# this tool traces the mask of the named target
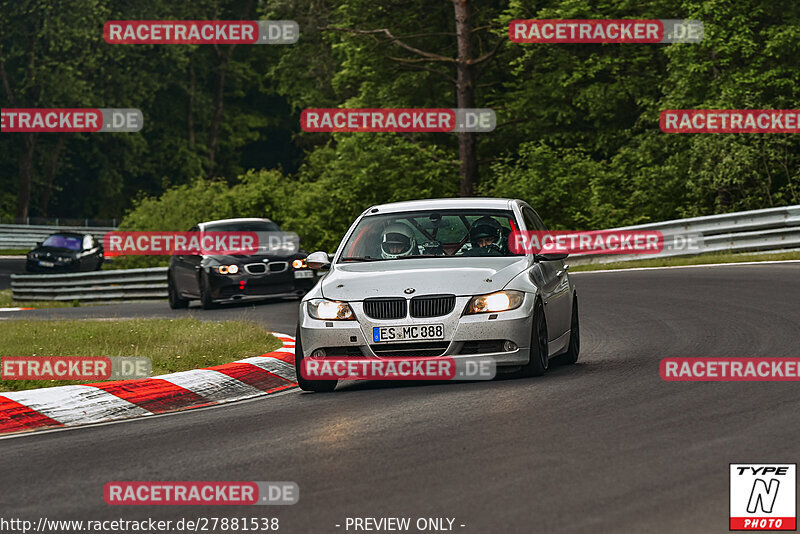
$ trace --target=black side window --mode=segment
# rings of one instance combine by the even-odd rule
[[[542,221],[533,209],[526,207],[525,206],[522,210],[523,217],[526,227],[529,231],[547,231],[546,227]]]

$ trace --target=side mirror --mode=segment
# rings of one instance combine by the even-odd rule
[[[570,255],[566,253],[553,253],[551,254],[535,254],[533,259],[537,262],[542,261],[554,261],[566,259]]]
[[[309,268],[314,270],[318,270],[330,266],[330,258],[328,253],[322,251],[318,251],[308,255],[306,259],[306,263]]]

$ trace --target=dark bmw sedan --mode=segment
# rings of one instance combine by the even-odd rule
[[[50,235],[39,245],[27,254],[26,271],[30,273],[43,273],[93,271],[101,269],[104,259],[104,250],[102,244],[90,234],[64,232]]]
[[[248,255],[171,255],[168,273],[169,303],[172,309],[187,307],[190,300],[199,300],[203,308],[210,309],[219,303],[293,296],[301,297],[316,284],[315,272],[308,268],[305,261],[307,254],[297,248],[284,250],[271,246],[263,246],[264,236],[274,237],[281,232],[280,226],[268,219],[243,218],[203,222],[191,228],[189,232],[253,232],[259,235],[260,244],[257,253]]]

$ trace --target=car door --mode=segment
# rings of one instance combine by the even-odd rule
[[[172,273],[173,279],[179,292],[183,294],[199,295],[198,278],[198,270],[201,256],[195,255],[177,255],[172,257]],[[200,231],[197,225],[188,230],[194,232]]]
[[[542,286],[542,295],[545,308],[545,316],[547,321],[549,341],[554,341],[566,333],[570,326],[571,310],[568,280],[563,260],[549,260],[547,261],[540,261],[533,266],[540,269],[540,278]],[[546,232],[547,228],[533,209],[525,205],[522,209],[523,219],[527,230]],[[554,346],[550,350],[558,350],[562,347]]]

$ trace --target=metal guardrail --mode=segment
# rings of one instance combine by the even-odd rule
[[[0,249],[16,249],[21,250],[34,248],[40,242],[50,235],[57,232],[66,232],[89,233],[93,235],[96,239],[102,240],[103,234],[117,229],[113,227],[71,226],[16,225],[0,224]]]
[[[11,275],[12,300],[37,301],[90,301],[166,299],[168,295],[167,288],[167,267],[115,270],[93,272],[45,275]]]
[[[617,228],[612,230],[627,231],[635,230],[648,231],[661,231],[664,237],[664,250],[657,254],[616,255],[580,254],[570,255],[571,263],[578,265],[593,263],[605,263],[680,256],[691,256],[710,253],[759,252],[769,251],[778,252],[800,248],[800,206],[783,207],[683,219]],[[686,247],[675,247],[676,236],[698,236],[701,244],[700,248]]]
[[[34,217],[18,218],[0,217],[0,225],[23,225],[28,226],[32,225],[47,226],[70,226],[74,227],[78,226],[85,227],[116,227],[118,224],[118,218],[108,219],[76,218],[54,217],[47,218],[45,217]]]

